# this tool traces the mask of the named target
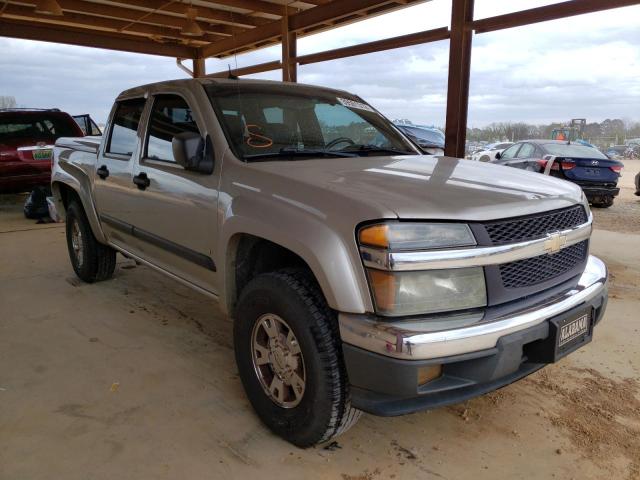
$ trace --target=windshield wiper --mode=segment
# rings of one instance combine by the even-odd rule
[[[267,160],[275,158],[288,158],[293,159],[297,157],[340,157],[344,158],[349,157],[357,157],[356,153],[341,151],[334,151],[319,149],[307,149],[283,148],[277,152],[269,152],[258,154],[245,155],[242,157],[246,160]]]
[[[384,147],[371,144],[355,144],[346,149],[340,151],[340,152],[357,154],[360,152],[384,152],[401,155],[415,155],[418,153],[405,150],[398,149],[391,147]]]

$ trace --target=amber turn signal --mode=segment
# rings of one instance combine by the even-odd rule
[[[371,246],[386,248],[389,246],[388,235],[389,226],[385,224],[379,224],[362,228],[359,233],[359,240],[361,244]]]

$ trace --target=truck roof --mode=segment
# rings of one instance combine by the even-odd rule
[[[354,95],[343,90],[335,89],[319,86],[307,84],[267,80],[247,79],[222,78],[197,78],[193,79],[179,79],[156,82],[135,87],[125,90],[119,94],[116,100],[142,95],[147,91],[151,89],[161,89],[181,86],[199,84],[204,85],[228,85],[240,83],[244,85],[279,85],[286,86],[293,89],[304,89],[308,90],[313,89],[336,93]]]

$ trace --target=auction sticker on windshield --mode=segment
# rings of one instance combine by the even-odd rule
[[[337,97],[337,99],[340,103],[346,107],[351,108],[364,110],[372,112],[375,112],[373,108],[368,105],[361,102],[356,101],[348,99],[344,99],[339,97]]]

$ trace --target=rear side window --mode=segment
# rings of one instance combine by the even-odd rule
[[[137,132],[140,120],[145,103],[145,99],[132,99],[118,102],[113,120],[109,142],[107,148],[107,152],[110,153],[131,156],[136,147],[137,139]]]
[[[175,162],[172,149],[172,140],[175,135],[185,132],[199,133],[197,125],[193,118],[191,109],[183,98],[177,95],[157,95],[154,100],[149,126],[147,141],[146,158],[163,161],[171,162]]]

